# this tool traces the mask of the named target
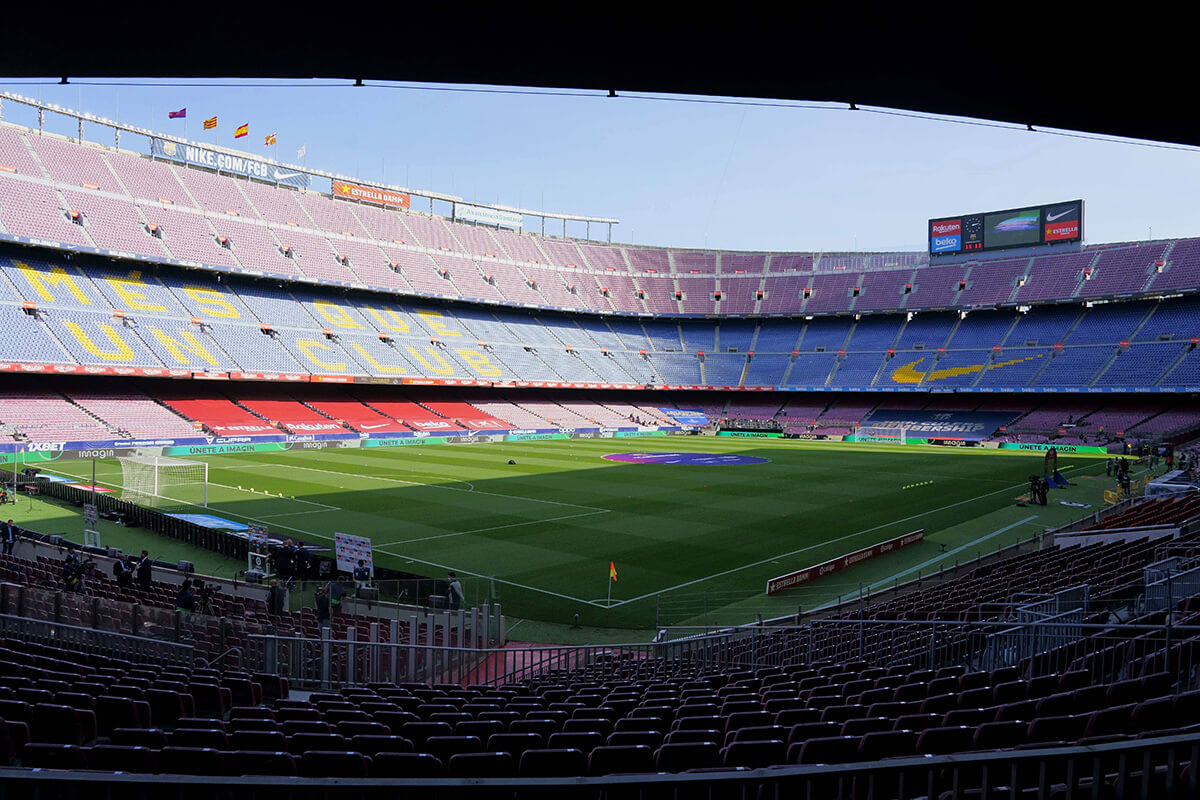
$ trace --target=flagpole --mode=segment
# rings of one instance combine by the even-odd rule
[[[611,588],[613,581],[610,573],[610,578],[608,581],[608,587],[606,607],[611,607]]]

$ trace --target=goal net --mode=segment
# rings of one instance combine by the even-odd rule
[[[898,444],[905,444],[908,439],[908,428],[899,427],[861,426],[854,430],[854,442],[880,442]]]
[[[118,458],[122,469],[122,499],[137,503],[156,507],[173,506],[207,506],[208,463],[157,456],[134,456]]]

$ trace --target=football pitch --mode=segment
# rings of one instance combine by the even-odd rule
[[[1043,454],[908,446],[752,440],[705,437],[667,437],[632,440],[582,440],[399,448],[302,450],[204,457],[209,465],[208,513],[265,526],[279,539],[291,535],[331,547],[335,530],[371,538],[377,565],[438,578],[455,569],[463,580],[469,602],[499,601],[509,617],[571,624],[577,613],[582,626],[646,629],[667,624],[731,624],[787,614],[870,591],[976,557],[1088,513],[1090,509],[1059,504],[1063,499],[1099,508],[1105,487],[1103,457],[1059,456],[1059,467],[1076,486],[1052,493],[1049,507],[1018,505],[1031,473],[1042,473]],[[926,530],[925,541],[777,596],[763,594],[767,579],[818,563],[918,529]],[[48,471],[90,480],[91,461],[58,461]],[[122,473],[117,461],[100,461],[96,482],[119,487]],[[729,456],[750,456],[755,463],[728,464]],[[630,462],[603,458],[636,450]],[[617,581],[610,581],[610,562],[616,566]]]

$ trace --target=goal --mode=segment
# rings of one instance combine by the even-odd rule
[[[189,506],[207,506],[208,492],[208,463],[159,456],[133,456],[119,458],[122,470],[122,499],[133,502],[157,507],[178,505]]]
[[[853,442],[878,442],[898,444],[902,445],[909,441],[907,428],[899,427],[861,426],[854,429]]]

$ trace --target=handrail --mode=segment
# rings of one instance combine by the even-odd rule
[[[125,786],[126,792],[150,785],[211,791],[213,786],[265,791],[282,789],[290,794],[301,788],[320,792],[324,798],[408,796],[403,790],[447,790],[482,797],[519,790],[558,790],[558,795],[592,796],[595,791],[609,789],[712,787],[726,790],[777,785],[780,792],[819,780],[849,784],[849,779],[863,780],[863,784],[915,774],[935,776],[945,771],[959,788],[972,788],[959,781],[960,776],[973,776],[973,784],[1007,785],[1019,767],[1083,761],[1086,768],[1073,770],[1074,779],[1088,778],[1103,765],[1113,764],[1118,786],[1132,796],[1127,784],[1148,761],[1150,767],[1169,766],[1159,798],[1196,797],[1197,769],[1182,781],[1173,770],[1182,763],[1200,761],[1200,733],[1188,733],[1099,744],[907,757],[843,764],[786,765],[748,770],[629,774],[592,777],[519,778],[287,778],[285,787],[273,776],[178,775],[0,768],[0,785],[36,790],[46,786],[58,786],[60,797],[83,797]],[[1047,770],[1034,770],[1029,774],[1041,775],[1030,784],[1049,790]],[[850,797],[848,790],[835,796]]]
[[[157,639],[75,626],[27,617],[0,614],[0,634],[34,642],[45,641],[68,651],[96,652],[116,657],[190,665],[194,664],[194,646]]]
[[[241,667],[243,654],[241,648],[235,646],[229,648],[206,662],[204,659],[197,657],[195,661],[205,667],[211,667],[223,661],[227,655],[236,653],[237,657],[237,661],[236,666]]]

